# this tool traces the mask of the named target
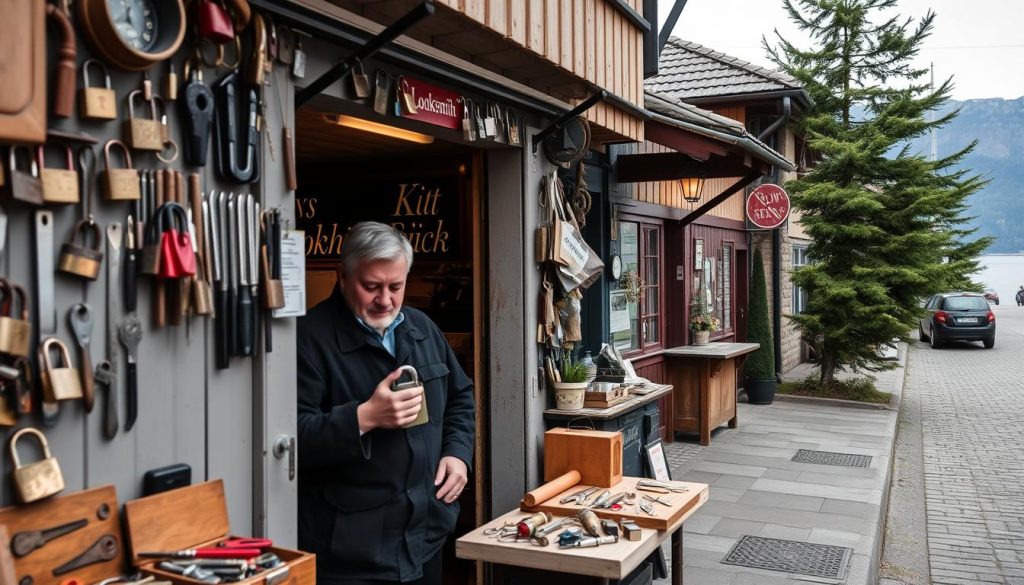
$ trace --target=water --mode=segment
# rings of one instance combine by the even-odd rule
[[[1020,286],[1024,284],[1024,254],[994,254],[979,257],[979,264],[983,269],[975,275],[975,280],[986,287],[995,289],[999,296],[1001,304],[1008,304],[1013,305],[1016,292]]]

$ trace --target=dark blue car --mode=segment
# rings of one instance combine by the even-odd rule
[[[994,313],[983,295],[976,293],[953,292],[934,295],[925,305],[926,314],[919,322],[919,340],[930,342],[931,347],[938,348],[948,341],[981,341],[986,349],[994,347],[996,326]]]

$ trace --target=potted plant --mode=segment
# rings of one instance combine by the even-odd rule
[[[694,334],[694,345],[708,345],[710,333],[719,327],[719,320],[707,309],[706,295],[706,291],[702,286],[693,297],[690,305],[689,328]]]
[[[560,380],[553,383],[555,391],[556,408],[560,410],[578,410],[583,408],[588,377],[587,366],[584,362],[574,360],[571,353],[565,353],[559,372]]]
[[[744,366],[746,378],[744,385],[749,404],[772,404],[776,388],[774,348],[768,310],[766,283],[762,254],[759,248],[754,253],[749,302],[748,342],[760,343],[760,348],[748,355]]]

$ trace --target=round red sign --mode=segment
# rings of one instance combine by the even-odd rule
[[[748,220],[758,228],[763,229],[772,229],[778,227],[786,221],[790,211],[790,201],[787,193],[779,185],[769,184],[762,184],[753,190],[746,201],[746,212]]]

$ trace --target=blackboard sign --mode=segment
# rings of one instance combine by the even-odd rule
[[[345,180],[335,183],[304,186],[296,194],[296,221],[298,228],[305,231],[306,258],[312,261],[338,259],[346,232],[359,221],[378,221],[389,224],[405,234],[412,244],[416,260],[446,260],[460,258],[460,193],[459,176],[447,176],[416,180],[388,179]]]

